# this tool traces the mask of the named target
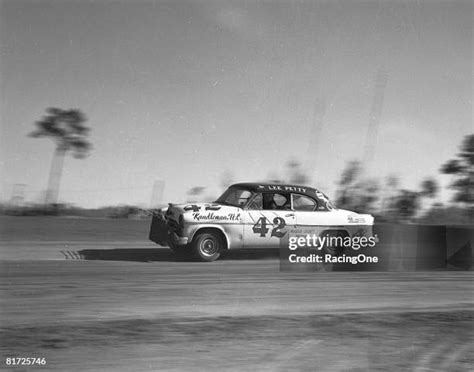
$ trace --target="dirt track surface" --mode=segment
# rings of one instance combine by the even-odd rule
[[[0,219],[0,367],[8,370],[101,371],[360,371],[472,371],[474,363],[473,271],[391,272],[334,272],[284,273],[279,271],[278,251],[259,251],[231,252],[217,262],[207,264],[176,261],[171,252],[146,241],[149,222],[54,218],[4,218]],[[6,357],[45,357],[48,365],[31,367],[6,367]]]
[[[229,260],[208,264],[181,262],[136,262],[64,260],[18,260],[1,262],[1,307],[2,319],[1,356],[38,356],[47,358],[48,366],[33,369],[64,370],[280,370],[400,370],[452,370],[467,371],[472,367],[473,321],[472,272],[380,273],[280,273],[277,260]]]
[[[9,325],[37,324],[39,314],[42,324],[83,321],[92,319],[155,318],[284,315],[305,315],[315,313],[338,313],[376,311],[403,311],[428,309],[432,310],[449,308],[468,309],[474,304],[473,297],[466,296],[472,289],[472,272],[404,273],[280,273],[277,261],[259,261],[233,261],[206,263],[155,262],[147,263],[96,261],[21,261],[5,262],[1,264],[3,318],[8,320]]]

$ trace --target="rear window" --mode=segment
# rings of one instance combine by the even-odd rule
[[[243,207],[248,201],[252,197],[253,193],[247,189],[236,187],[231,187],[224,192],[215,202],[220,204],[229,205],[240,207]]]
[[[317,210],[318,206],[317,202],[313,199],[307,196],[303,195],[296,194],[292,194],[293,209],[296,211],[313,211]]]

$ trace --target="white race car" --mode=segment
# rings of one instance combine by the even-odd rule
[[[204,203],[172,204],[154,213],[149,236],[150,240],[158,244],[169,247],[178,255],[185,255],[201,261],[215,261],[224,250],[242,248],[281,248],[282,239],[287,239],[290,231],[310,230],[318,235],[348,237],[359,236],[372,237],[373,216],[366,214],[360,214],[336,208],[325,194],[313,188],[295,185],[256,183],[241,183],[230,186],[214,203]],[[343,247],[323,247],[325,253],[340,254]]]

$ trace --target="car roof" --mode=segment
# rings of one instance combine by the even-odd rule
[[[252,191],[266,191],[279,192],[277,191],[286,192],[290,192],[302,194],[315,197],[320,191],[314,188],[302,185],[287,184],[281,183],[265,183],[247,182],[242,183],[237,183],[230,186],[231,187],[236,187],[234,186],[245,188]]]

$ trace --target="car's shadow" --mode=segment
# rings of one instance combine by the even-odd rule
[[[76,258],[88,260],[132,261],[143,262],[151,262],[155,261],[162,262],[183,262],[192,261],[191,259],[178,257],[169,249],[165,248],[135,248],[131,249],[123,248],[117,248],[115,249],[86,249],[75,252]],[[218,260],[254,260],[279,259],[279,249],[237,249],[223,252]]]

